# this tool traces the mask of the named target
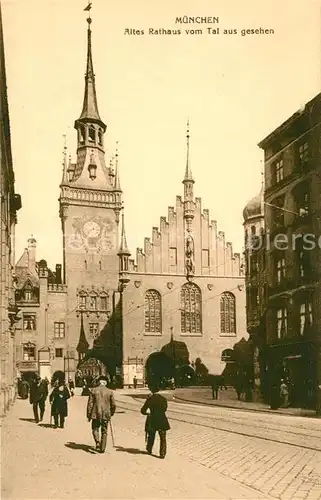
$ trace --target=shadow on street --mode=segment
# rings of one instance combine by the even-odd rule
[[[148,454],[147,451],[142,450],[135,448],[129,448],[118,446],[116,447],[115,447],[117,451],[120,451],[125,452],[131,454]]]
[[[72,442],[65,443],[65,445],[68,448],[76,450],[82,450],[88,453],[96,454],[95,453],[95,449],[91,446],[89,445],[76,443]]]

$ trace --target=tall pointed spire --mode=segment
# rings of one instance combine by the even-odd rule
[[[187,142],[187,151],[186,164],[184,180],[183,182],[187,181],[195,183],[194,182],[190,165],[190,152],[189,150],[190,146],[189,141],[190,137],[189,132],[189,118],[187,121],[187,132],[186,136]]]
[[[118,156],[118,140],[116,143],[115,164],[115,190],[120,191],[121,191],[120,181],[119,174]]]
[[[101,121],[98,109],[97,98],[95,84],[95,77],[93,68],[92,51],[91,34],[92,36],[91,26],[92,20],[89,16],[87,19],[88,26],[87,33],[87,61],[85,79],[85,91],[84,96],[83,107],[82,112],[79,119],[81,120],[85,119]]]
[[[127,243],[125,231],[124,212],[124,207],[122,210],[122,225],[121,238],[120,247],[118,255],[126,255],[130,256],[131,255],[127,245]]]
[[[86,338],[83,321],[83,313],[81,313],[81,317],[80,334],[79,341],[76,349],[79,355],[80,360],[84,355],[85,355],[89,348],[89,344]]]

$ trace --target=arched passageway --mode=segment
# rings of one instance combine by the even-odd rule
[[[170,381],[175,375],[175,364],[173,360],[168,355],[163,352],[153,352],[148,358],[145,365],[145,373],[146,379],[148,386],[156,386],[160,388],[164,388],[168,386]]]

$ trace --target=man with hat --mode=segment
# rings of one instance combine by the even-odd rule
[[[113,392],[107,387],[108,379],[104,376],[100,376],[98,379],[98,386],[92,389],[90,392],[87,405],[87,420],[92,422],[92,432],[96,445],[96,450],[101,453],[105,452],[107,441],[107,437],[108,423],[115,412],[116,408],[114,396]],[[101,439],[99,431],[101,427]]]
[[[45,410],[45,403],[48,396],[48,386],[45,380],[42,380],[39,374],[36,374],[31,384],[30,389],[30,403],[33,407],[33,411],[36,423],[41,422],[43,418]],[[40,411],[40,419],[39,417],[38,408]]]

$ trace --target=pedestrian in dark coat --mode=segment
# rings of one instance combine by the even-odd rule
[[[159,388],[152,388],[152,394],[147,399],[141,409],[141,413],[147,416],[145,427],[146,439],[147,443],[146,448],[147,452],[151,454],[155,439],[156,433],[158,431],[160,439],[160,458],[165,458],[167,449],[166,438],[166,433],[170,428],[170,426],[166,415],[167,407],[167,402],[166,398],[159,394]]]
[[[105,452],[107,441],[107,436],[108,424],[116,409],[115,399],[112,391],[107,387],[108,379],[104,376],[99,376],[98,381],[99,385],[90,391],[87,406],[87,420],[92,423],[92,432],[96,445],[96,450],[101,453]],[[101,438],[99,430],[101,427]]]
[[[36,423],[41,422],[43,418],[45,410],[45,404],[48,394],[48,386],[45,381],[41,379],[39,375],[37,375],[31,384],[30,389],[30,402],[33,406],[33,410]],[[38,408],[40,411],[40,417],[39,419]]]
[[[63,382],[53,389],[49,399],[51,404],[52,404],[51,409],[51,414],[54,419],[54,428],[61,427],[59,428],[64,428],[65,419],[68,415],[68,405],[67,401],[70,397],[70,393],[67,387]]]

